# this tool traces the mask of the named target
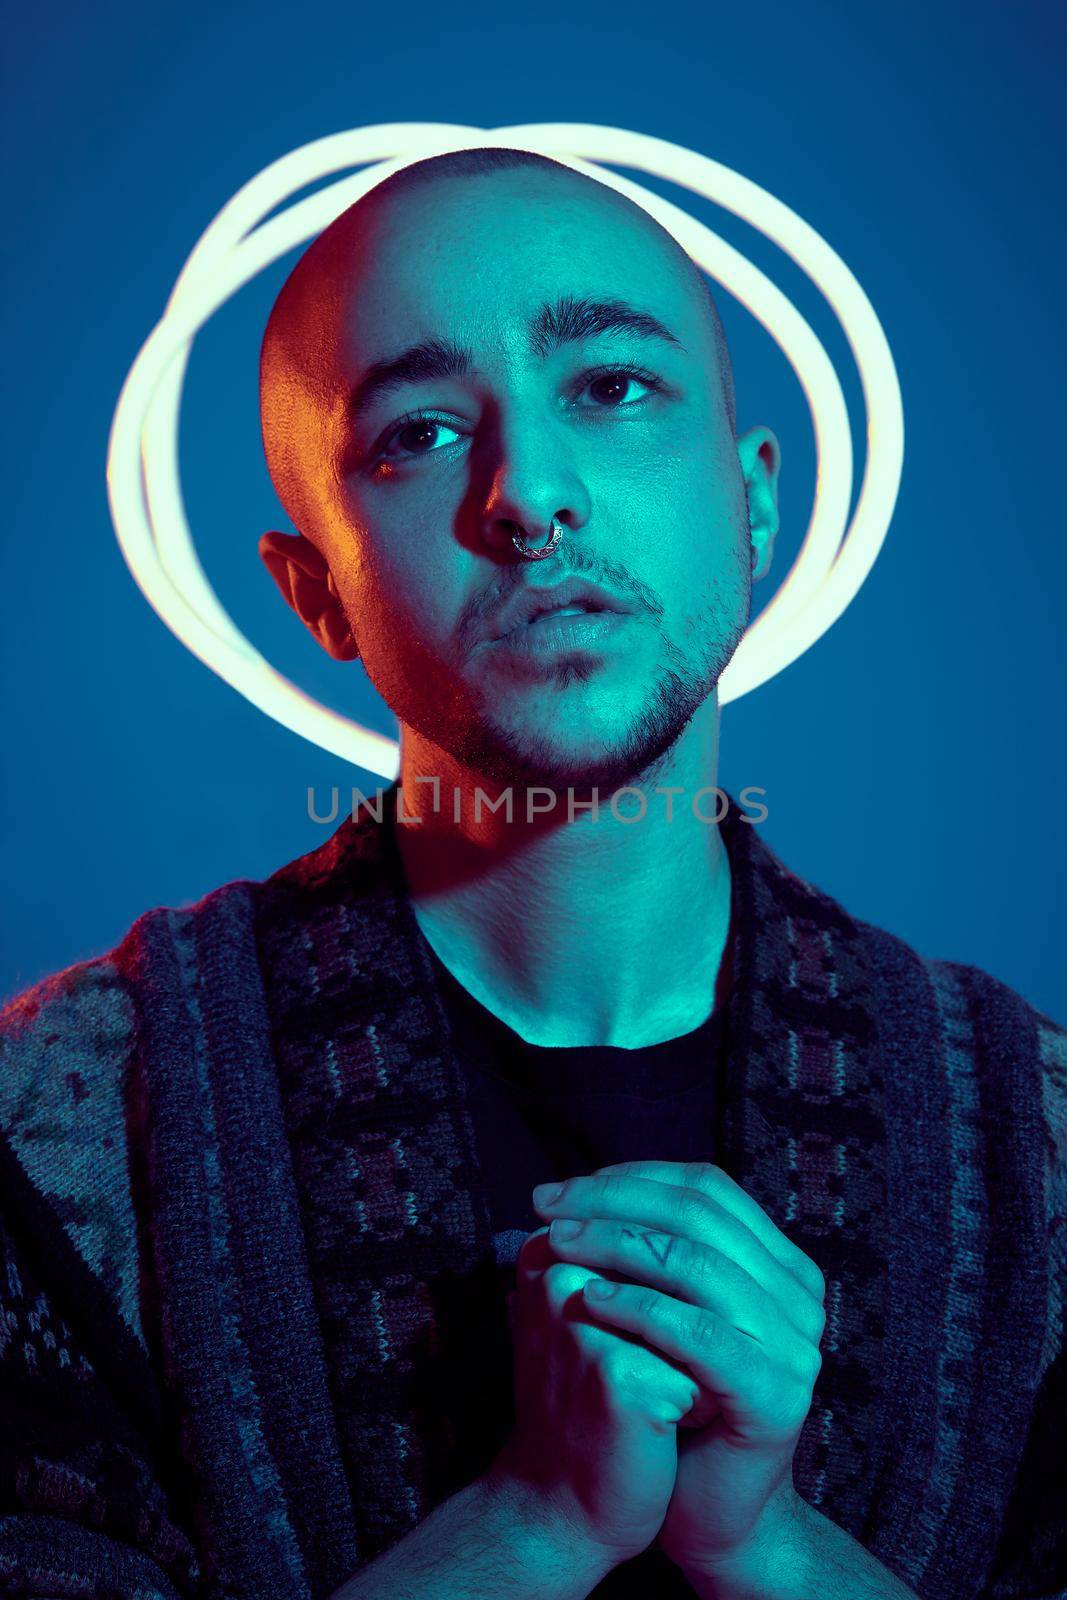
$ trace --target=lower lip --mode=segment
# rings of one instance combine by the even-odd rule
[[[521,625],[505,636],[492,642],[497,647],[529,655],[547,655],[582,649],[592,649],[604,644],[619,633],[629,619],[629,614],[604,611],[552,617],[543,616],[529,623]]]

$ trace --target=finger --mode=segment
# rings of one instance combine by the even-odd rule
[[[697,1381],[688,1370],[625,1329],[608,1325],[592,1316],[582,1296],[582,1311],[589,1320],[581,1335],[585,1347],[594,1351],[597,1364],[610,1389],[617,1398],[631,1398],[645,1414],[656,1419],[664,1426],[685,1423],[692,1427],[696,1420],[714,1414],[715,1404],[704,1397]]]
[[[664,1401],[668,1408],[661,1419],[675,1424],[685,1419],[690,1426],[714,1413],[714,1405],[703,1397],[700,1385],[689,1370],[626,1328],[605,1326],[593,1313],[582,1292],[595,1275],[591,1270],[568,1263],[555,1262],[543,1276],[543,1289],[549,1311],[565,1322],[577,1325],[574,1337],[596,1363],[614,1393],[633,1397],[650,1414]]]
[[[570,1320],[584,1317],[586,1310],[579,1293],[589,1279],[596,1275],[595,1269],[578,1262],[564,1261],[550,1248],[546,1229],[528,1237],[527,1244],[534,1240],[527,1260],[522,1262],[522,1251],[516,1263],[516,1292],[521,1295],[523,1290],[540,1289],[548,1306],[555,1312]]]
[[[551,1204],[534,1201],[534,1209],[544,1216],[589,1219],[596,1216],[645,1226],[713,1245],[766,1290],[779,1305],[781,1314],[801,1332],[808,1332],[820,1303],[789,1269],[731,1212],[699,1188],[630,1174],[608,1173],[565,1180],[558,1199]],[[676,1178],[679,1174],[679,1164],[662,1163]]]
[[[547,1241],[556,1255],[652,1288],[722,1317],[745,1333],[764,1342],[800,1335],[782,1317],[781,1308],[753,1278],[722,1252],[692,1239],[626,1222],[595,1218],[584,1221],[558,1219],[551,1224]],[[581,1229],[577,1235],[562,1239],[559,1231],[563,1224]]]
[[[796,1435],[810,1409],[812,1389],[819,1364],[817,1351],[813,1353],[805,1371],[783,1367],[771,1358],[765,1346],[710,1312],[688,1305],[652,1289],[621,1283],[613,1285],[609,1297],[599,1297],[588,1284],[582,1294],[595,1315],[617,1328],[639,1335],[648,1345],[684,1367],[705,1391],[719,1400],[726,1421],[753,1442],[777,1446]]]
[[[596,1175],[611,1174],[639,1176],[696,1190],[731,1214],[757,1238],[767,1252],[796,1277],[809,1292],[821,1301],[825,1286],[822,1272],[814,1261],[780,1230],[755,1199],[720,1167],[708,1162],[675,1163],[652,1159],[609,1164],[596,1169]]]

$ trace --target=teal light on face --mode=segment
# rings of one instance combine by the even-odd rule
[[[544,154],[618,190],[648,211],[708,274],[739,299],[775,339],[797,374],[811,409],[817,454],[817,478],[811,519],[797,558],[772,600],[748,629],[718,684],[720,706],[765,683],[810,648],[845,611],[871,571],[887,532],[898,492],[903,458],[903,415],[899,383],[887,340],[866,294],[839,256],[802,218],[753,182],[707,157],[661,139],[623,129],[586,124],[534,124],[486,130],[450,124],[398,123],[360,128],[311,142],[273,163],[237,192],[205,231],[180,274],[163,316],[142,347],[124,383],[112,422],[107,463],[108,492],[115,532],[131,574],[161,619],[196,656],[264,713],[317,746],[391,782],[399,773],[399,744],[318,702],[272,667],[235,625],[207,582],[185,517],[178,461],[178,420],[185,369],[196,333],[233,294],[271,263],[320,232],[389,173],[422,158],[460,149],[503,144]],[[840,321],[858,366],[867,410],[867,458],[861,491],[851,521],[852,449],[846,403],[832,362],[811,328],[772,281],[695,217],[596,163],[610,162],[668,179],[736,213],[787,252],[821,290]],[[297,191],[360,162],[370,165],[263,221]]]

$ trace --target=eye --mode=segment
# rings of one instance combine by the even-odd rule
[[[636,382],[646,389],[657,390],[662,386],[654,374],[631,367],[607,367],[584,375],[582,392],[599,388],[602,395],[605,389],[622,390],[623,395],[631,383]],[[609,403],[600,409],[622,409],[640,403],[640,398],[619,403]]]
[[[400,418],[384,439],[377,452],[378,460],[405,460],[434,453],[433,447],[423,449],[420,443],[442,431],[459,435],[458,431],[442,418],[424,412],[414,411]],[[583,373],[576,389],[578,395],[598,388],[602,396],[606,390],[615,390],[616,398],[591,406],[582,406],[581,410],[619,411],[642,403],[644,396],[628,400],[617,398],[620,391],[624,396],[631,383],[636,383],[654,393],[665,387],[655,374],[639,368],[627,366],[606,366]],[[400,444],[399,451],[393,450],[393,444]]]
[[[442,420],[422,413],[413,413],[401,419],[383,442],[379,454],[382,459],[395,459],[427,454],[431,452],[418,446],[418,441],[441,431],[456,433],[458,438],[458,431]],[[398,455],[390,450],[393,443],[404,440],[406,435],[408,447],[403,447]]]

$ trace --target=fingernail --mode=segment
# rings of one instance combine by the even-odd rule
[[[608,1298],[616,1293],[618,1287],[616,1283],[606,1280],[593,1279],[586,1282],[584,1289],[587,1294],[596,1299]]]
[[[563,1184],[544,1183],[535,1187],[532,1192],[534,1205],[547,1206],[554,1204],[560,1197],[563,1191]]]
[[[561,1240],[570,1240],[575,1238],[581,1233],[583,1225],[581,1221],[569,1219],[556,1219],[551,1223],[549,1231],[551,1238]]]

